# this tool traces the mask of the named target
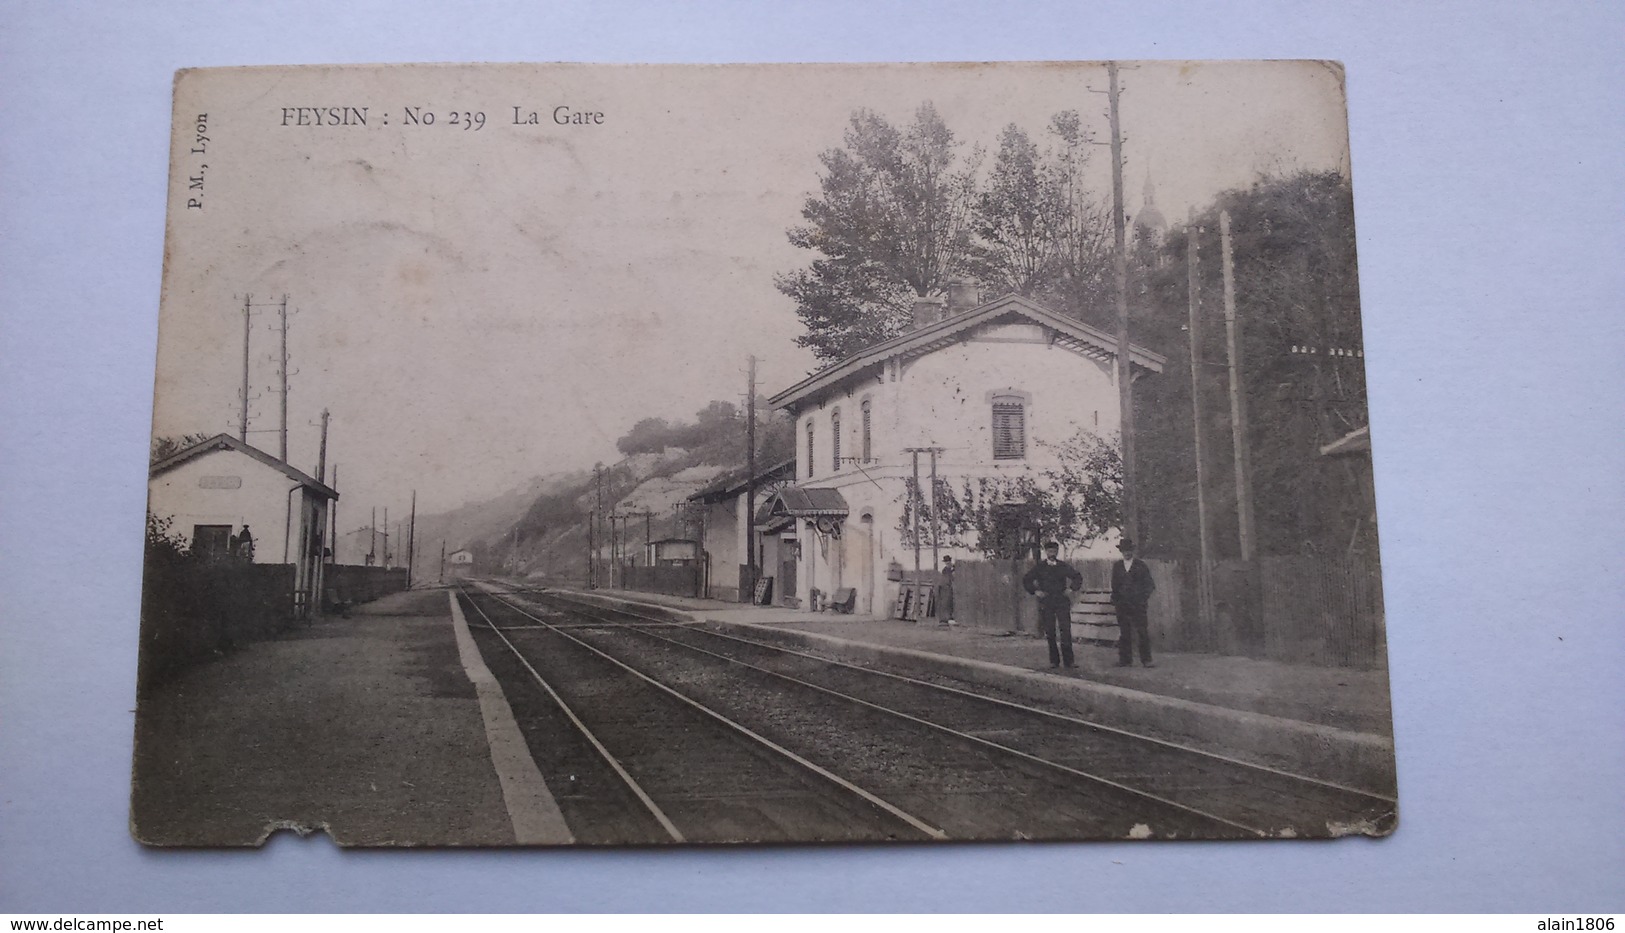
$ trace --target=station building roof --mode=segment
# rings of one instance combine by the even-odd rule
[[[941,320],[913,329],[854,354],[815,373],[769,399],[769,404],[792,411],[850,377],[894,358],[910,358],[926,354],[959,341],[976,328],[1008,319],[1021,319],[1044,326],[1053,333],[1055,343],[1086,356],[1102,359],[1114,359],[1117,353],[1117,337],[1088,324],[1059,314],[1027,298],[1011,293],[962,312],[949,314]],[[1130,343],[1130,365],[1149,372],[1161,372],[1166,360],[1162,355]]]
[[[153,464],[149,470],[149,479],[157,477],[185,463],[204,455],[221,450],[236,450],[282,473],[290,479],[299,483],[321,497],[331,500],[340,498],[337,491],[287,463],[240,440],[225,433],[221,433],[185,448]]]

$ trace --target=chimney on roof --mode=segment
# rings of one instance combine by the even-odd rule
[[[943,319],[943,299],[932,297],[919,296],[914,299],[912,317],[911,330],[917,330],[935,323]]]
[[[978,284],[975,280],[965,277],[956,277],[950,280],[947,295],[947,315],[950,316],[963,313],[977,306],[980,302],[980,289]]]

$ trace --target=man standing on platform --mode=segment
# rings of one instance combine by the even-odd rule
[[[1059,542],[1051,541],[1044,545],[1045,556],[1030,569],[1023,579],[1024,590],[1039,598],[1039,625],[1047,640],[1051,668],[1063,664],[1069,669],[1075,666],[1070,620],[1071,610],[1070,593],[1082,588],[1082,578],[1079,572],[1059,559]]]
[[[954,579],[955,567],[951,556],[944,556],[939,574],[937,589],[936,612],[940,626],[951,627],[956,625],[954,605]]]
[[[1118,644],[1118,667],[1132,666],[1134,642],[1138,640],[1140,659],[1145,668],[1154,668],[1149,638],[1147,606],[1155,586],[1150,570],[1144,561],[1135,559],[1136,548],[1133,539],[1124,537],[1118,546],[1124,558],[1114,563],[1112,571],[1111,602],[1115,606],[1120,633]]]

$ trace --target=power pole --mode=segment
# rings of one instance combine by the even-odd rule
[[[589,518],[587,532],[587,544],[588,548],[587,559],[587,584],[589,589],[596,589],[596,550],[595,527],[597,520],[597,511],[593,507],[589,512]]]
[[[943,449],[932,447],[930,451],[930,477],[932,486],[931,495],[931,525],[933,572],[940,572],[939,547],[939,531],[937,505],[936,499],[938,478],[937,471],[938,453]]]
[[[440,552],[440,566],[438,582],[443,584],[445,575],[445,541],[442,540]]]
[[[601,463],[595,465],[594,472],[596,495],[596,507],[594,517],[594,526],[599,549],[603,546],[603,531],[602,524],[604,513],[603,467]],[[600,580],[599,562],[597,558],[597,548],[594,552],[595,559],[593,573],[593,588],[598,587]]]
[[[389,543],[389,527],[387,507],[383,509],[384,520],[383,543],[382,565],[387,569],[391,566],[391,555]]]
[[[920,491],[919,447],[910,449],[912,459],[913,495],[914,499],[911,517],[915,577],[913,581],[917,587],[920,583],[921,565],[921,547],[919,525],[919,512],[924,499]],[[914,613],[922,617],[924,613]]]
[[[411,507],[408,536],[407,575],[407,588],[411,589],[415,551],[415,490],[412,490]]]
[[[379,565],[377,554],[377,508],[372,506],[369,528],[370,535],[369,540],[369,554],[368,552],[369,563],[374,566]]]
[[[635,517],[643,517],[645,520],[645,555],[649,557],[650,547],[652,544],[652,517],[654,513],[646,509],[642,511],[627,513],[625,517],[628,520]],[[626,529],[623,523],[623,532]]]
[[[324,408],[321,413],[321,435],[317,473],[317,481],[325,483],[328,431],[330,414],[328,409]]]
[[[1204,420],[1200,374],[1201,352],[1199,265],[1199,235],[1202,231],[1193,225],[1187,228],[1188,316],[1189,351],[1196,474],[1196,494],[1200,557],[1198,569],[1198,617],[1204,632],[1211,630],[1213,612],[1210,567],[1213,551],[1212,530],[1210,526],[1206,502],[1204,446],[1203,442]]]
[[[756,420],[755,393],[756,375],[756,356],[748,357],[747,418],[747,476],[746,489],[745,546],[747,553],[747,592],[741,593],[742,601],[753,602],[758,572],[754,527],[756,467],[756,445],[755,434]]]
[[[335,565],[339,563],[338,549],[339,545],[337,513],[337,500],[336,498],[329,503],[329,513],[331,524],[330,538],[332,542],[332,561]],[[336,491],[338,483],[338,464],[335,462],[333,472],[333,482],[331,486]]]
[[[245,294],[243,307],[244,325],[242,367],[242,379],[240,409],[240,440],[246,444],[248,429],[250,350],[250,336],[252,307],[251,295]]]
[[[1116,286],[1116,304],[1118,321],[1116,374],[1118,383],[1121,413],[1120,424],[1123,467],[1123,535],[1138,539],[1138,517],[1134,478],[1135,474],[1134,419],[1130,352],[1124,203],[1122,169],[1122,139],[1120,130],[1118,65],[1108,61],[1113,201],[1114,263]]]
[[[1222,263],[1229,367],[1229,392],[1231,409],[1240,550],[1242,561],[1252,561],[1255,549],[1246,402],[1240,376],[1242,362],[1234,287],[1233,264],[1229,215],[1227,211],[1220,211]]]
[[[287,336],[288,324],[287,305],[288,299],[285,293],[280,301],[280,353],[279,357],[280,403],[279,459],[287,463],[287,444],[288,426],[287,422],[288,402],[288,367]]]

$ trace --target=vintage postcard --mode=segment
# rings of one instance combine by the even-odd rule
[[[1343,74],[1336,62],[1288,61],[655,66],[447,65],[202,69],[177,74],[151,460],[131,826],[154,846],[256,846],[278,829],[328,832],[343,845],[456,846],[1298,838],[1391,833],[1397,806]]]

